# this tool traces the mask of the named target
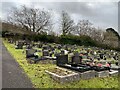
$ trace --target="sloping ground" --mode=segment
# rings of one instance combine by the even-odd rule
[[[8,52],[4,45],[2,45],[2,88],[33,88],[31,81],[29,80],[26,74],[25,74],[23,69],[19,67],[19,65],[14,59]]]
[[[30,31],[26,31],[26,30],[22,28],[11,24],[5,23],[3,21],[2,26],[3,27],[0,27],[1,28],[2,28],[3,31],[7,31],[12,33],[25,34],[32,34],[34,33]]]
[[[4,41],[4,43],[8,50],[13,56],[19,64],[24,70],[28,76],[30,78],[32,83],[33,83],[34,87],[39,88],[118,88],[118,77],[116,76],[112,77],[100,78],[95,78],[87,80],[81,80],[73,82],[62,84],[59,83],[50,78],[50,77],[46,72],[45,74],[45,70],[47,70],[51,69],[55,67],[55,65],[51,64],[41,64],[43,63],[35,64],[28,64],[25,58],[25,53],[23,53],[24,49],[17,50],[15,49],[13,44],[10,44],[6,42],[8,41]]]

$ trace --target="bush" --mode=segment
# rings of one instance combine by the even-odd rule
[[[60,37],[60,42],[63,44],[73,44],[80,45],[91,46],[95,46],[96,45],[95,41],[94,41],[88,36],[77,36],[73,35],[69,35],[63,36],[62,34]]]
[[[58,37],[59,36],[49,35],[45,34],[47,33],[39,34],[35,34],[29,35],[25,34],[21,35],[23,34],[14,34],[14,36],[12,35],[8,36],[5,34],[9,32],[6,31],[3,31],[2,33],[2,37],[11,37],[17,39],[15,40],[19,39],[18,40],[20,39],[27,40],[25,39],[35,41],[37,42],[38,41],[52,43],[67,44],[69,44],[74,45],[74,44],[78,45],[82,46],[80,45],[89,46],[93,46],[100,47],[106,49],[113,49],[119,51],[120,51],[120,48],[113,48],[108,46],[95,41],[88,36],[83,36],[69,35],[62,35]]]

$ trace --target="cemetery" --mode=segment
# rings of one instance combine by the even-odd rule
[[[57,84],[68,83],[68,84],[74,82],[85,80],[93,80],[97,78],[104,78],[118,77],[120,68],[119,67],[119,63],[118,59],[120,55],[120,53],[116,51],[112,50],[108,50],[102,49],[95,47],[89,47],[79,46],[67,45],[69,46],[58,44],[52,43],[34,42],[27,42],[22,40],[20,41],[13,41],[8,39],[9,40],[3,40],[7,48],[10,44],[10,46],[8,49],[12,48],[16,51],[14,52],[22,52],[17,55],[15,55],[15,57],[22,67],[23,68],[24,68],[26,73],[30,73],[28,75],[30,78],[35,77],[39,78],[42,77],[47,77],[52,82],[57,82]],[[39,75],[39,72],[43,71],[42,72],[44,71],[44,76]],[[33,77],[29,70],[33,71],[35,75]],[[43,65],[43,67],[47,66],[48,67],[42,70],[41,71],[40,67],[42,68]],[[19,57],[20,54],[23,57]],[[17,58],[21,58],[21,60],[20,60]]]
[[[112,15],[111,17],[115,16],[113,11],[117,10],[109,11],[110,7],[115,6],[111,4],[113,6],[107,6],[108,4],[103,5],[99,6],[96,2],[95,4],[95,8],[93,3],[87,3],[87,2],[80,4],[71,2],[65,3],[56,2],[53,4],[49,2],[50,6],[44,2],[42,7],[41,3],[31,3],[19,6],[20,4],[16,5],[16,7],[11,8],[5,7],[4,11],[9,11],[7,17],[3,17],[3,21],[1,18],[1,32],[0,32],[2,40],[2,45],[4,53],[3,52],[4,58],[1,60],[3,61],[5,77],[4,76],[5,85],[7,82],[12,86],[17,86],[17,85],[16,82],[21,84],[18,86],[38,88],[60,88],[58,89],[65,88],[91,88],[89,89],[96,88],[108,88],[117,89],[119,88],[120,68],[120,33],[116,27],[115,22],[111,22],[113,18],[110,18],[110,14]],[[11,7],[18,3],[13,4],[11,2]],[[7,6],[6,1],[3,6]],[[74,9],[72,5],[77,5]],[[57,10],[59,6],[60,10],[58,12]],[[79,9],[78,8],[78,6],[82,7]],[[102,17],[106,15],[106,18]],[[33,4],[37,4],[38,5],[33,5]],[[53,6],[50,8],[48,7]],[[90,19],[91,21],[87,20]]]

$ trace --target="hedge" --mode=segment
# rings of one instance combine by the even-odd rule
[[[37,41],[52,43],[67,44],[69,44],[74,45],[74,44],[78,45],[82,46],[80,45],[88,46],[92,46],[101,47],[105,49],[114,49],[118,51],[120,51],[120,48],[116,48],[108,47],[108,46],[95,41],[88,36],[81,36],[71,35],[67,35],[63,36],[65,35],[58,36],[43,34],[39,34],[35,35],[37,34],[29,35],[25,34],[23,35],[19,34],[15,34],[13,37],[12,35],[10,36],[16,39],[21,39],[25,40],[26,39],[34,41],[38,42]],[[5,33],[7,32],[3,32],[2,35],[4,37],[9,37],[7,36],[6,35]]]

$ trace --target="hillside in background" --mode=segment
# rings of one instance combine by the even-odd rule
[[[8,23],[2,22],[2,32],[6,32],[6,31],[16,34],[28,34],[29,35],[34,33],[30,31],[27,31],[24,29],[18,26],[13,25]]]

